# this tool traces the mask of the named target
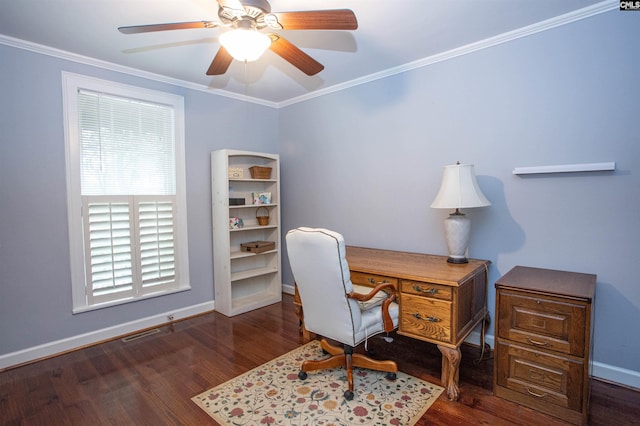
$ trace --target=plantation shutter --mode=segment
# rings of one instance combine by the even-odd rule
[[[134,296],[134,263],[132,245],[134,224],[131,212],[131,204],[130,197],[86,196],[83,200],[86,269],[87,277],[87,294],[90,304],[92,304]]]
[[[175,203],[172,197],[154,198],[141,197],[137,200],[138,216],[138,232],[139,250],[138,255],[141,266],[141,277],[143,292],[150,289],[156,291],[176,281],[176,272]]]
[[[80,149],[80,166],[85,248],[87,299],[92,304],[143,295],[174,287],[178,277],[176,258],[176,197],[174,125],[173,109],[168,106],[81,90],[78,94]]]

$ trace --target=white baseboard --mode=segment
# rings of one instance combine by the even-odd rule
[[[640,372],[621,368],[595,361],[593,361],[592,364],[591,376],[594,378],[599,379],[633,388],[640,390]],[[466,342],[476,346],[480,346],[481,338],[480,332],[474,330],[465,341]],[[494,348],[494,335],[486,335],[485,338],[486,343],[492,348]]]
[[[214,310],[214,301],[199,304],[152,316],[83,334],[47,343],[11,353],[0,355],[0,370],[34,361],[107,340],[170,322],[169,315],[175,321]]]
[[[640,372],[621,368],[593,361],[591,376],[595,378],[600,378],[606,381],[627,386],[636,389],[640,390]]]
[[[63,353],[68,351],[156,326],[169,322],[169,315],[173,316],[174,321],[214,310],[214,300],[200,304],[164,313],[103,329],[40,345],[11,353],[0,355],[0,370]],[[592,368],[592,377],[634,388],[640,389],[640,372],[621,368],[594,361]],[[480,331],[473,331],[465,341],[480,347],[481,337]],[[284,293],[294,295],[294,286],[283,284],[282,289]],[[494,335],[485,335],[485,341],[492,349],[494,346]]]
[[[481,333],[478,331],[473,331],[465,340],[465,342],[479,347],[481,346]],[[494,336],[492,335],[486,334],[485,337],[485,343],[486,343],[492,348],[494,348]]]

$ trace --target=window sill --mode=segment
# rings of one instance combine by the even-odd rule
[[[89,306],[76,307],[72,310],[72,314],[77,314],[111,307],[139,301],[146,300],[152,298],[174,294],[190,290],[192,288],[188,285],[172,290],[164,291],[150,294],[135,298],[130,298],[119,300],[102,303]]]

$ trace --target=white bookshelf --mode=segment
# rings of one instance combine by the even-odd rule
[[[211,152],[214,275],[215,297],[215,310],[232,317],[282,300],[281,266],[279,156],[274,154],[224,149]],[[241,251],[241,244],[254,241],[268,241],[276,243],[274,249],[259,253]],[[252,179],[249,168],[253,166],[271,167],[271,176],[267,179]],[[271,202],[267,204],[254,205],[252,193],[267,192],[271,194]],[[266,207],[269,211],[269,224],[260,226],[256,217],[256,213],[259,207]],[[240,218],[245,226],[231,230],[230,218]],[[229,198],[244,198],[245,205],[230,205]],[[229,169],[237,171],[234,176],[230,177]]]

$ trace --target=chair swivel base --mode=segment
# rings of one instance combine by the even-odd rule
[[[317,370],[330,368],[345,367],[348,379],[348,390],[344,392],[345,399],[352,400],[354,395],[353,372],[353,367],[358,367],[378,371],[388,372],[387,379],[392,380],[396,380],[396,374],[398,370],[395,362],[390,360],[374,360],[362,354],[357,353],[353,353],[353,348],[347,345],[342,348],[330,344],[325,339],[321,339],[321,344],[322,350],[331,355],[329,358],[318,360],[307,360],[302,363],[298,377],[302,380],[307,379],[307,372]]]

